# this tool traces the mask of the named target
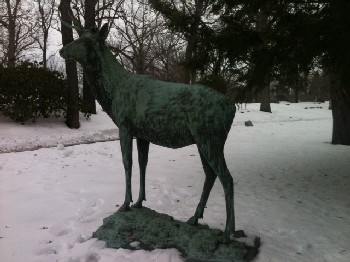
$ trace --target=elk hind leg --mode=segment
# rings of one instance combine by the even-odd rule
[[[200,146],[200,150],[201,150],[205,158],[207,159],[210,166],[214,171],[218,177],[223,187],[225,196],[226,212],[226,225],[224,235],[224,242],[230,242],[230,236],[235,233],[235,224],[234,201],[234,195],[233,180],[231,175],[227,167],[223,152],[224,144],[216,143],[208,143]]]
[[[217,163],[213,162],[213,167],[217,174],[223,187],[225,196],[226,210],[226,225],[224,235],[224,242],[229,242],[230,240],[230,236],[235,233],[235,224],[234,201],[234,185],[232,177],[227,168],[223,152],[221,152],[223,153],[218,155]]]
[[[204,209],[206,205],[209,195],[213,186],[217,176],[216,175],[214,171],[210,166],[208,162],[199,149],[199,152],[201,160],[205,174],[205,180],[202,193],[199,204],[198,205],[195,212],[194,216],[193,216],[186,222],[192,225],[196,225],[198,224],[198,220],[199,218],[203,218]]]

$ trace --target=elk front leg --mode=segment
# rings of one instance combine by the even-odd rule
[[[130,202],[133,202],[132,199],[131,183],[132,169],[132,147],[133,139],[132,134],[130,130],[124,128],[120,128],[119,130],[120,138],[120,143],[122,155],[122,158],[125,171],[126,188],[125,195],[125,199],[124,204],[118,209],[121,211],[126,211],[130,210]]]
[[[137,138],[138,157],[140,172],[140,185],[139,196],[138,200],[133,206],[133,207],[140,208],[142,207],[142,203],[145,199],[146,201],[145,194],[145,183],[146,167],[148,162],[149,142],[141,139]]]

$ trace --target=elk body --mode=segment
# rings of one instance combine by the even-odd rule
[[[203,212],[211,190],[216,179],[218,177],[224,189],[227,215],[224,240],[228,241],[235,228],[233,180],[226,165],[224,155],[224,147],[235,113],[235,106],[223,95],[205,86],[163,82],[140,75],[136,75],[128,72],[122,67],[108,48],[105,43],[108,33],[108,27],[106,23],[100,30],[96,29],[86,30],[80,34],[80,38],[63,47],[60,51],[61,56],[66,59],[73,59],[80,63],[83,67],[97,100],[104,110],[119,128],[121,150],[126,180],[126,191],[124,203],[119,210],[129,210],[132,199],[131,187],[132,151],[133,137],[136,137],[140,170],[140,190],[138,199],[134,207],[142,207],[142,203],[145,199],[145,175],[150,143],[171,148],[179,148],[193,144],[197,145],[206,177],[200,201],[193,216],[188,222],[194,225],[198,224],[198,219],[203,217]]]

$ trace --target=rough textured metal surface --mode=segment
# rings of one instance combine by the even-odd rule
[[[106,242],[108,248],[122,248],[134,250],[139,249],[150,250],[157,249],[176,248],[187,261],[237,262],[246,261],[251,261],[256,255],[258,251],[259,245],[252,247],[240,242],[232,241],[228,244],[222,244],[223,232],[217,229],[211,229],[207,226],[202,225],[192,226],[187,223],[178,221],[167,215],[158,213],[148,208],[140,208],[138,209],[132,208],[130,212],[122,212],[118,211],[112,215],[104,219],[103,224],[92,236]],[[133,243],[140,242],[139,246],[135,248]]]
[[[126,180],[126,191],[124,203],[119,210],[129,211],[132,200],[131,185],[132,152],[133,136],[137,139],[138,154],[140,169],[140,188],[139,197],[134,207],[142,207],[142,203],[145,199],[145,175],[148,158],[149,143],[172,148],[183,147],[195,143],[198,148],[206,177],[201,198],[194,215],[188,222],[193,225],[198,224],[198,219],[203,217],[204,208],[215,180],[218,177],[224,189],[227,215],[227,219],[224,239],[229,242],[230,235],[235,232],[235,223],[233,193],[233,181],[226,164],[223,151],[226,139],[235,114],[235,105],[223,95],[205,86],[165,82],[152,79],[146,76],[132,74],[126,71],[115,58],[105,43],[108,33],[108,28],[107,24],[100,29],[85,30],[78,39],[63,47],[60,52],[61,56],[66,59],[73,59],[82,64],[97,100],[119,129],[121,148]]]

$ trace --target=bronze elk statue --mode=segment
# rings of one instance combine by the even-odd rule
[[[140,208],[145,199],[145,176],[150,143],[170,148],[179,148],[193,144],[197,145],[200,157],[206,177],[201,197],[198,205],[194,214],[187,222],[193,225],[198,224],[198,219],[203,217],[204,210],[211,190],[216,179],[218,177],[223,187],[225,196],[227,217],[223,241],[228,242],[231,235],[235,233],[234,195],[233,180],[227,167],[224,156],[224,146],[235,115],[235,105],[228,98],[212,89],[202,85],[191,85],[179,83],[170,83],[152,79],[146,76],[133,74],[124,69],[107,46],[106,41],[109,31],[108,24],[104,24],[101,29],[94,28],[87,30],[76,26],[71,26],[78,30],[80,37],[62,48],[59,54],[65,59],[73,59],[82,65],[88,81],[97,100],[104,110],[119,128],[121,152],[125,170],[126,186],[125,201],[119,210],[125,211],[130,210],[130,204],[132,200],[131,181],[132,169],[132,152],[133,138],[136,137],[140,172],[140,188],[138,200],[132,207]]]

